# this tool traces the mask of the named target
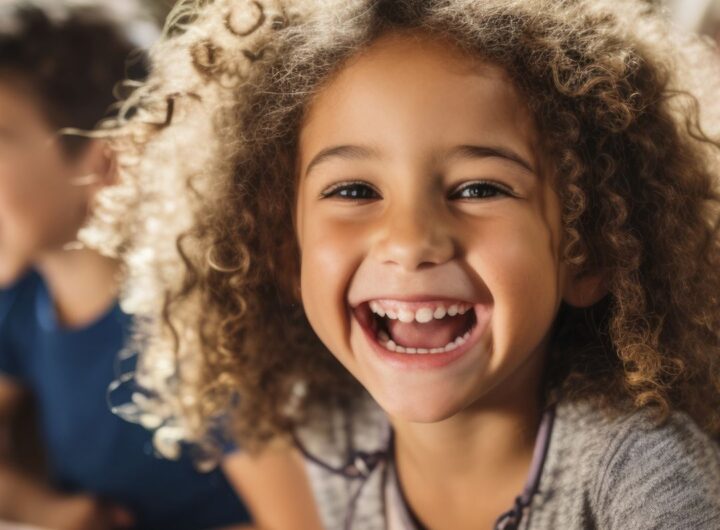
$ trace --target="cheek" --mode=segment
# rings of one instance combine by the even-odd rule
[[[29,167],[25,164],[14,163],[11,161],[4,160],[0,162],[0,204],[2,212],[16,212],[22,209],[33,208],[33,197],[43,193],[45,187],[41,181],[34,176],[33,168]]]
[[[7,286],[16,280],[29,265],[32,260],[34,249],[40,246],[39,242],[43,239],[42,228],[42,219],[46,212],[34,204],[31,186],[12,168],[5,164],[0,169],[0,286]]]
[[[68,238],[72,238],[84,215],[84,200],[82,190],[70,185],[64,175],[59,174],[56,168],[28,163],[9,163],[5,160],[0,166],[0,235],[5,253],[42,250],[44,246],[64,243]]]
[[[321,339],[332,351],[336,351],[345,341],[349,331],[347,296],[348,287],[362,255],[362,237],[351,226],[326,220],[319,216],[306,216],[298,222],[299,237],[302,252],[301,267],[301,289],[303,305],[308,318],[315,331]]]
[[[26,240],[33,238],[32,234],[38,231],[36,226],[46,214],[47,209],[43,199],[46,187],[40,186],[34,186],[33,180],[24,172],[20,171],[21,168],[4,165],[0,170],[0,223],[6,244],[8,238],[21,238]]]
[[[515,224],[499,225],[485,231],[485,243],[468,258],[481,277],[490,292],[494,304],[492,326],[494,348],[499,351],[533,351],[547,334],[551,327],[561,300],[557,254],[552,233],[545,225],[533,221]]]

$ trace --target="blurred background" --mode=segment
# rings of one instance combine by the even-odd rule
[[[145,0],[149,8],[152,12],[159,22],[162,22],[167,14],[174,4],[176,2],[173,0]]]
[[[647,0],[651,3],[663,5],[667,8],[670,15],[679,25],[689,30],[696,31],[711,36],[720,42],[720,0]],[[145,0],[148,6],[159,21],[162,21],[173,4],[174,0]]]
[[[720,42],[720,0],[667,0],[655,3],[664,3],[669,9],[671,15],[678,25],[688,30],[695,31],[711,36]]]
[[[698,32],[712,37],[720,43],[720,0],[646,0],[652,4],[665,6],[669,16],[675,20],[678,25],[688,30]],[[141,0],[159,23],[163,22],[176,0]],[[123,0],[104,0],[105,3],[122,3]],[[0,4],[14,2],[18,0],[0,0]]]

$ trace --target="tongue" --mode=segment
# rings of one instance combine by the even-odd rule
[[[398,320],[386,319],[389,334],[394,342],[399,345],[405,347],[430,349],[443,347],[465,333],[471,327],[470,316],[472,312],[461,316],[449,317],[424,323],[413,322],[409,323],[404,323]]]

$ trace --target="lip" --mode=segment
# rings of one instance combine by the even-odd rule
[[[484,304],[473,304],[476,317],[476,323],[469,338],[461,345],[450,352],[430,354],[410,354],[393,352],[383,347],[377,340],[374,332],[367,323],[361,321],[357,316],[356,311],[357,307],[351,311],[351,316],[362,330],[366,340],[373,351],[380,360],[394,367],[404,370],[418,370],[439,369],[454,363],[462,358],[479,343],[490,321],[491,308]],[[415,301],[419,302],[424,301],[443,301],[447,299],[429,298],[422,300],[417,298],[401,300],[405,302]],[[451,300],[456,303],[460,300]],[[394,300],[401,301],[395,297]]]
[[[354,310],[363,304],[373,301],[387,301],[405,304],[412,306],[414,304],[420,305],[430,303],[444,303],[449,305],[455,303],[466,303],[475,305],[471,300],[460,297],[448,296],[447,294],[435,296],[430,294],[426,295],[395,295],[389,294],[374,296],[367,296],[355,301],[350,301],[350,307]]]

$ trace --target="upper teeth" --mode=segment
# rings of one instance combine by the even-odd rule
[[[440,303],[434,303],[415,310],[408,308],[398,307],[394,303],[392,308],[384,306],[382,302],[377,301],[373,301],[369,303],[371,311],[381,317],[385,317],[393,320],[397,319],[405,323],[409,323],[415,321],[419,323],[426,323],[436,319],[443,319],[446,315],[450,316],[461,315],[467,312],[472,306],[470,303],[460,302],[447,305]]]

